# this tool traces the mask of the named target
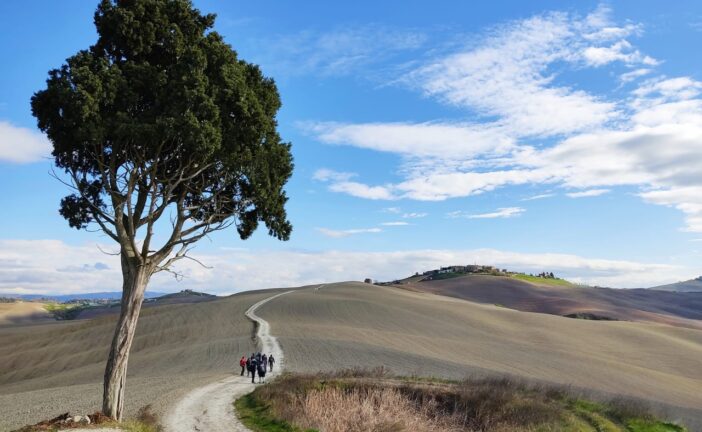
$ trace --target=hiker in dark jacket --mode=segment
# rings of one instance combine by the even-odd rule
[[[245,356],[242,356],[242,357],[240,360],[239,364],[241,368],[241,374],[239,375],[243,376],[245,370],[247,365],[247,360]]]
[[[268,359],[266,355],[267,354],[263,354],[261,360],[264,371],[267,371],[268,367]]]
[[[255,378],[257,370],[259,363],[254,356],[251,359],[251,382],[255,384]]]
[[[247,377],[250,376],[251,372],[251,358],[247,358],[245,364],[247,373]]]
[[[273,371],[273,367],[275,360],[272,354],[272,352],[268,358],[269,366],[269,368],[271,372]]]
[[[259,383],[265,383],[265,379],[266,371],[265,363],[263,361],[258,364],[258,367]]]

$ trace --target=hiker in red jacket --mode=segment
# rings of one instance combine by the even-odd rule
[[[242,357],[240,360],[241,374],[239,375],[243,376],[245,370],[247,361],[246,360],[246,356],[242,356]]]

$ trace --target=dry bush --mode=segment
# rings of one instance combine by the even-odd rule
[[[450,423],[450,416],[442,420],[436,416],[437,405],[429,401],[417,406],[397,389],[387,388],[356,389],[346,390],[335,388],[327,388],[320,390],[313,390],[300,400],[301,409],[294,422],[304,428],[312,428],[327,432],[384,432],[407,431],[457,431],[461,430]]]
[[[141,408],[140,408],[137,414],[137,420],[143,423],[143,424],[155,427],[158,425],[158,419],[151,409],[152,409],[151,405],[147,405]]]
[[[477,430],[492,430],[499,425],[515,427],[519,425],[524,427],[557,422],[561,414],[560,407],[552,402],[564,396],[563,391],[552,387],[542,387],[534,385],[529,385],[505,378],[494,379],[466,380],[458,386],[456,405],[452,412],[463,417],[463,424],[470,429]]]
[[[383,365],[372,368],[355,367],[342,369],[335,372],[328,373],[323,375],[324,379],[339,378],[383,378],[391,376],[391,370]]]

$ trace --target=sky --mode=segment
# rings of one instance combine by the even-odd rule
[[[702,37],[702,3],[694,1],[566,1],[420,2],[416,1],[276,2],[194,1],[201,12],[218,14],[215,28],[244,60],[259,64],[265,74],[276,80],[283,104],[278,117],[281,136],[292,144],[296,170],[286,189],[290,198],[287,208],[294,229],[290,241],[280,243],[261,230],[245,242],[233,230],[220,232],[199,243],[193,254],[207,269],[190,260],[180,262],[181,282],[164,273],[155,276],[149,289],[170,292],[188,288],[219,294],[255,289],[363,279],[389,280],[445,265],[476,263],[527,272],[551,271],[574,282],[622,288],[645,287],[688,279],[702,275],[702,59],[697,53]],[[111,240],[98,232],[75,231],[58,214],[59,201],[69,191],[52,176],[51,143],[38,130],[28,104],[33,93],[44,88],[48,71],[97,40],[92,18],[97,2],[76,0],[59,2],[0,2],[0,228],[0,293],[70,293],[121,290],[121,273]]]

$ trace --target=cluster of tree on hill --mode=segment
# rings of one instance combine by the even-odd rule
[[[412,277],[416,278],[421,277],[422,281],[438,280],[456,277],[466,274],[476,274],[498,276],[517,276],[521,275],[531,277],[537,277],[545,279],[560,279],[552,272],[543,272],[536,274],[530,273],[530,274],[514,272],[509,270],[487,265],[454,265],[421,272],[416,272]],[[395,280],[387,282],[376,282],[369,278],[363,281],[369,284],[375,283],[379,285],[400,285],[406,282],[402,280]]]

